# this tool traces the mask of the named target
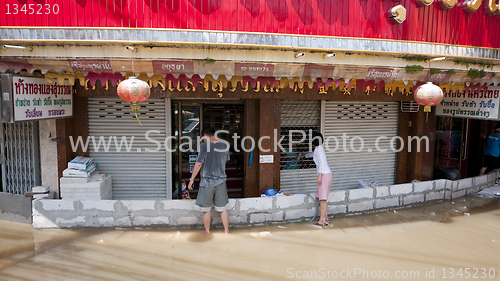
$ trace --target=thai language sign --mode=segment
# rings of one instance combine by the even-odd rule
[[[14,117],[15,121],[19,121],[39,119],[43,119],[63,117],[68,117],[72,116],[73,103],[72,96],[72,85],[46,84],[44,78],[13,77],[13,89],[12,102],[14,109]]]
[[[436,107],[436,116],[442,116],[458,117],[465,118],[482,119],[499,120],[499,110],[498,112],[500,87],[487,87],[489,88],[477,89],[465,89],[463,92],[443,91],[444,94],[443,99]]]

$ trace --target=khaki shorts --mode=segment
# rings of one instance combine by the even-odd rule
[[[226,181],[216,186],[210,187],[201,187],[200,186],[195,205],[195,209],[202,212],[209,212],[213,205],[217,212],[222,212],[229,209],[229,202],[227,192]]]

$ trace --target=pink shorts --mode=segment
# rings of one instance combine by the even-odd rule
[[[321,180],[321,184],[318,185],[316,196],[319,200],[327,200],[329,192],[331,187],[332,181],[333,178],[331,173],[327,173],[329,174],[322,174]]]

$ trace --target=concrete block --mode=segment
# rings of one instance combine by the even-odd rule
[[[330,215],[345,214],[347,211],[347,205],[330,205],[332,206],[328,206],[327,214]]]
[[[475,186],[479,186],[485,184],[489,183],[488,182],[488,175],[481,175],[483,176],[475,177],[474,180],[474,184]]]
[[[248,223],[248,216],[246,215],[230,215],[229,218],[229,223],[232,224],[244,224]]]
[[[42,204],[42,208],[47,211],[67,210],[69,210],[73,211],[74,209],[74,201],[72,200],[41,200]]]
[[[390,186],[390,195],[396,195],[407,194],[412,192],[413,188],[412,184],[400,184],[398,185],[394,185]]]
[[[347,211],[351,213],[352,212],[358,212],[372,210],[374,209],[374,201],[372,200],[367,200],[369,201],[365,201],[356,203],[352,203],[348,204],[348,208]]]
[[[292,207],[296,207],[301,205],[305,205],[307,195],[303,194],[295,194],[297,195],[283,196],[277,196],[276,199],[276,207],[279,209],[284,209]]]
[[[23,195],[12,194],[4,193],[0,192],[0,212],[5,212],[19,215],[25,218],[30,219],[32,214],[32,207],[34,210],[34,201],[31,200],[31,198],[26,197]]]
[[[487,181],[490,182],[490,183],[495,181],[497,177],[498,177],[496,172],[492,173],[487,174]]]
[[[451,181],[451,191],[453,192],[457,191],[458,187],[458,181]]]
[[[64,177],[60,178],[60,183],[61,185],[78,184],[84,184],[89,182],[90,180],[90,178],[75,178]]]
[[[154,216],[150,217],[142,216],[137,216],[133,218],[133,225],[137,226],[141,226],[160,225],[168,225],[169,223],[169,217],[165,216]],[[188,216],[186,219],[189,218]]]
[[[376,198],[385,197],[389,196],[390,195],[389,191],[389,187],[387,186],[380,186],[375,188],[375,194]]]
[[[101,196],[101,200],[112,200],[113,196],[113,194],[111,190],[110,192],[106,194]]]
[[[64,197],[61,199],[64,200],[84,201],[86,200],[110,200],[112,197],[112,191],[110,190],[105,194],[101,194],[103,195],[98,194],[88,193],[65,193]]]
[[[114,226],[125,227],[131,227],[132,225],[131,219],[128,217],[124,217],[122,218],[116,219],[114,223]]]
[[[45,194],[41,194],[33,195],[33,199],[35,200],[42,199],[55,199],[55,192],[53,191],[48,192],[50,193]]]
[[[235,210],[236,202],[240,201],[238,200],[240,199],[229,199],[229,207],[228,211]]]
[[[102,190],[98,192],[93,193],[81,192],[71,192],[61,190],[61,196],[63,200],[95,200],[104,200],[108,200],[112,198],[112,193],[113,195],[111,188],[107,189],[109,190]]]
[[[413,190],[416,193],[421,193],[423,192],[432,190],[434,187],[434,181],[423,181],[425,182],[420,182],[414,183]]]
[[[253,198],[245,198],[239,199],[240,205],[239,207],[239,211],[255,210],[264,211],[268,210],[272,210],[273,200],[276,197],[257,197]]]
[[[461,191],[452,192],[451,198],[453,199],[463,197],[466,195],[466,190],[459,190]]]
[[[110,227],[114,226],[114,222],[115,222],[113,217],[98,217],[99,228],[100,227]]]
[[[486,184],[488,181],[488,175],[481,175],[483,176],[479,176],[474,178],[475,182],[475,186],[478,186]]]
[[[61,187],[61,196],[64,196],[64,194],[79,193],[100,194],[105,194],[110,191],[112,190],[112,188],[111,184],[110,184],[103,186],[99,187],[99,186],[79,187]]]
[[[435,180],[435,190],[438,191],[446,189],[449,190],[451,189],[451,181],[445,180],[446,179],[442,179],[438,180]]]
[[[106,174],[101,174],[98,172],[97,172],[91,176],[90,179],[92,181],[98,181],[105,180],[107,176]]]
[[[92,210],[92,209],[100,211],[114,211],[114,203],[117,201],[109,200],[83,200],[81,201],[84,210]]]
[[[420,203],[425,201],[424,194],[417,194],[415,195],[408,195],[403,197],[403,205],[409,205],[417,203]]]
[[[222,220],[220,216],[221,215],[214,215],[212,212],[212,217],[211,224],[214,225],[224,225],[222,224]],[[201,219],[200,225],[204,224],[203,223]]]
[[[154,210],[155,209],[155,205],[157,201],[153,200],[121,200],[122,204],[130,211],[152,210]]]
[[[166,210],[194,210],[194,208],[196,200],[192,199],[185,199],[181,200],[162,200],[161,202],[163,203],[165,211]]]
[[[338,190],[336,191],[331,191],[328,196],[327,201],[328,203],[341,202],[346,200],[346,191],[344,190]]]
[[[199,223],[203,223],[202,219],[203,218],[194,216],[191,216],[187,217],[181,217],[177,218],[176,223],[177,221],[177,225],[195,225]]]
[[[315,214],[315,208],[308,208],[306,209],[299,209],[289,210],[285,211],[285,219],[292,220],[294,220],[304,218],[310,218],[317,214]]]
[[[101,188],[108,185],[112,184],[112,180],[111,176],[107,175],[104,180],[98,181],[89,181],[85,183],[61,183],[60,186],[62,188],[80,188],[97,187]]]
[[[438,200],[443,200],[444,198],[445,193],[444,191],[440,191],[438,192],[433,192],[426,194],[425,199],[427,200],[425,201]]]
[[[361,199],[372,199],[374,196],[374,189],[372,188],[364,188],[360,189],[352,189],[348,190],[348,200],[351,201]]]
[[[78,216],[78,217],[71,219],[66,220],[66,219],[61,218],[57,218],[56,220],[56,224],[59,226],[63,226],[67,227],[76,226],[86,223],[85,216]]]
[[[472,187],[473,185],[473,178],[466,178],[464,179],[458,180],[458,185],[457,189],[460,190],[466,189]]]
[[[49,219],[45,216],[33,216],[32,220],[32,224],[33,228],[57,228],[58,226],[57,224]]]
[[[375,209],[377,209],[393,207],[399,206],[399,197],[395,197],[395,198],[376,199],[375,202]]]
[[[475,188],[466,189],[466,193],[467,195],[474,194],[480,191],[480,187],[473,187]]]
[[[450,200],[451,198],[452,191],[448,190],[445,190],[445,198],[446,200]]]
[[[254,223],[259,223],[273,221],[283,221],[283,217],[284,213],[283,211],[278,211],[280,212],[272,213],[254,213],[250,214],[249,222],[253,224]]]
[[[49,186],[36,186],[31,189],[32,192],[43,193],[47,192],[51,189],[50,188]]]

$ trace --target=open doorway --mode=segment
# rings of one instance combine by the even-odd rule
[[[193,190],[187,190],[186,187],[194,167],[198,153],[198,143],[199,145],[202,130],[207,127],[211,127],[218,131],[223,130],[228,132],[217,134],[218,138],[222,139],[230,144],[230,159],[226,164],[227,185],[228,195],[231,198],[240,198],[244,197],[244,154],[241,148],[241,140],[244,136],[244,105],[242,102],[223,103],[180,101],[174,101],[172,104],[172,134],[176,139],[172,146],[174,152],[172,152],[172,162],[173,174],[172,172],[173,199],[181,199],[177,191],[182,187],[182,198],[189,198],[193,199],[197,197],[199,186],[199,174],[195,182],[195,186]],[[190,140],[193,142],[189,145]],[[180,142],[180,146],[176,145]]]

